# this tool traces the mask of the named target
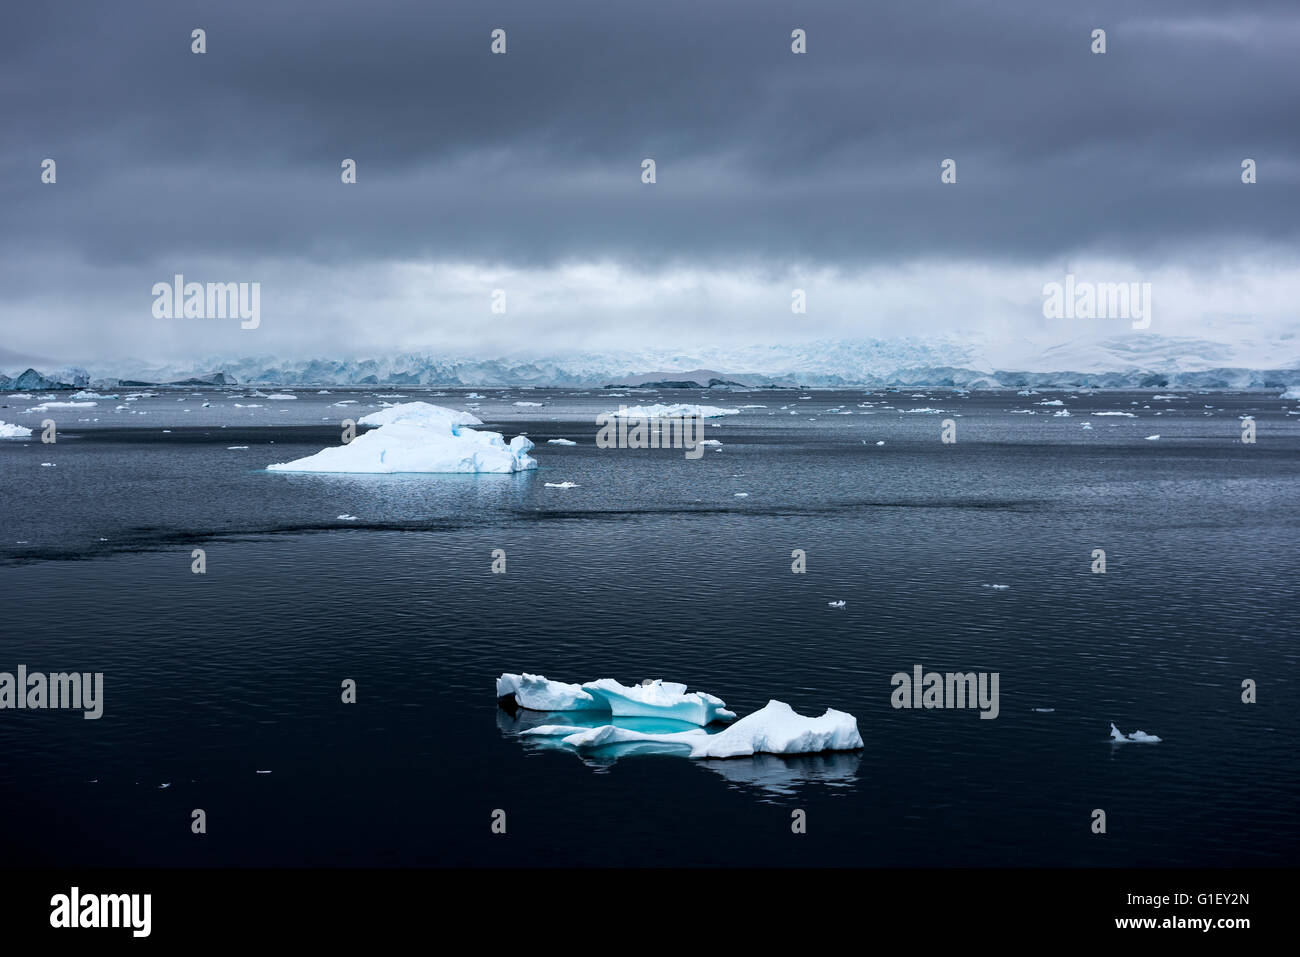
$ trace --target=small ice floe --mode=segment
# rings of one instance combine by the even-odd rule
[[[159,789],[165,789],[171,787],[171,782],[161,783],[160,782]]]
[[[264,407],[260,404],[247,404],[235,403],[234,406],[236,408],[259,408]]]
[[[55,463],[47,462],[42,462],[41,465],[43,467],[56,467]]]
[[[722,442],[718,440],[707,439],[705,440],[700,440],[697,444],[701,446],[710,447],[722,447]]]
[[[1082,425],[1082,429],[1087,430],[1092,430],[1093,426],[1090,422],[1083,422]]]
[[[516,401],[512,404],[517,407],[541,407],[545,404],[539,402],[521,401]]]
[[[555,439],[547,440],[547,444],[551,444],[569,446],[573,446],[577,444],[575,441],[561,438]]]
[[[1044,400],[1034,403],[1035,405],[1044,406],[1059,407],[1064,405],[1063,401],[1059,399],[1054,399],[1052,400]]]
[[[1103,411],[1101,412],[1093,412],[1091,415],[1103,417],[1136,417],[1135,413],[1120,411]]]
[[[332,404],[335,406],[342,406],[354,404],[357,404],[357,400],[342,400]]]
[[[734,497],[749,497],[749,493],[742,492],[734,493]]]
[[[26,411],[33,413],[45,412],[52,409],[65,408],[88,408],[97,406],[97,401],[46,401]]]
[[[655,404],[648,406],[621,407],[620,410],[603,413],[608,417],[649,418],[676,418],[680,417],[709,418],[738,414],[741,410],[702,405],[682,404]]]
[[[346,521],[357,521],[357,516],[345,513],[337,516],[337,520]]]
[[[7,424],[0,419],[0,438],[22,438],[32,436],[32,429],[16,424]]]
[[[1137,730],[1127,735],[1122,732],[1111,722],[1110,735],[1110,739],[1115,742],[1159,743],[1162,738],[1147,733],[1141,730]]]
[[[551,488],[564,489],[580,487],[578,484],[570,481],[566,481],[559,483],[553,483],[549,482],[545,483],[545,487]]]
[[[846,604],[845,600],[829,601],[827,606],[834,608],[840,609],[844,608]]]
[[[986,584],[982,586],[988,588],[995,590],[1008,590],[1011,586],[1004,584]]]
[[[234,446],[230,447],[227,447],[227,450],[246,450],[250,447],[246,446]]]
[[[297,395],[286,393],[274,393],[266,396],[268,399],[275,400],[297,400]]]
[[[1071,413],[1067,410],[1063,409],[1052,414],[1055,417],[1071,417]]]
[[[617,744],[651,744],[665,746],[667,750],[679,753],[684,751],[692,758],[735,758],[763,753],[780,754],[802,754],[860,749],[864,746],[854,716],[829,708],[820,718],[800,715],[784,702],[771,699],[765,707],[737,721],[721,732],[711,734],[702,728],[666,733],[650,733],[609,724],[597,728],[559,725],[544,725],[523,731],[525,735],[560,737],[562,745],[581,750]]]
[[[273,772],[270,770],[255,770],[255,774],[269,774]]]
[[[1160,439],[1161,437],[1158,433],[1153,435],[1145,436],[1145,440],[1150,441],[1155,441]]]
[[[1300,386],[1290,386],[1278,397],[1282,399],[1300,399]]]
[[[1054,713],[1056,709],[1052,708],[1033,708],[1032,711],[1039,713]]]

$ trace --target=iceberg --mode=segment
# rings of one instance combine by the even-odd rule
[[[604,416],[636,418],[655,418],[678,417],[710,418],[738,414],[741,410],[702,405],[682,404],[655,404],[648,406],[620,407],[618,411],[604,412]]]
[[[685,684],[652,680],[640,685],[628,687],[613,679],[607,678],[583,684],[583,690],[604,701],[613,716],[670,718],[701,726],[717,721],[733,721],[737,715],[725,708],[725,701],[704,691],[687,693]]]
[[[1141,730],[1137,730],[1127,735],[1122,732],[1111,722],[1110,739],[1115,742],[1159,743],[1162,739],[1156,736],[1148,734]]]
[[[1290,386],[1278,397],[1282,399],[1300,399],[1300,386]]]
[[[700,726],[716,721],[730,721],[736,717],[719,697],[703,692],[687,692],[687,685],[659,680],[648,680],[642,684],[629,687],[609,678],[584,683],[580,685],[553,681],[539,675],[503,673],[496,682],[498,700],[512,694],[518,706],[529,710],[557,712],[595,710],[608,713],[615,717],[648,717],[672,720]]]
[[[518,706],[529,710],[558,712],[596,710],[603,711],[608,710],[603,700],[598,699],[579,685],[553,681],[539,675],[503,673],[496,681],[496,690],[498,699],[513,695]]]
[[[670,733],[650,733],[609,725],[593,728],[562,725],[544,725],[521,732],[527,735],[560,736],[563,744],[576,749],[586,749],[615,744],[652,743],[674,750],[684,750],[692,758],[730,758],[764,754],[807,754],[828,751],[847,751],[864,747],[854,716],[829,708],[821,717],[810,717],[798,714],[786,703],[771,699],[765,707],[737,721],[721,732],[711,734],[702,728]]]
[[[325,449],[313,455],[289,462],[267,465],[268,471],[344,473],[509,473],[536,468],[538,463],[527,454],[535,445],[525,436],[516,436],[507,444],[500,433],[475,430],[467,426],[483,424],[476,416],[423,402],[411,402],[395,405],[360,418],[357,424],[376,427],[344,445]]]
[[[32,429],[13,423],[8,424],[0,419],[0,438],[22,438],[32,436]]]
[[[548,444],[572,446],[578,444],[574,441],[560,438],[556,439],[547,440]]]

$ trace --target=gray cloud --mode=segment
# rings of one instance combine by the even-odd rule
[[[260,262],[301,262],[360,271],[396,262],[467,261],[513,269],[545,269],[573,261],[612,260],[625,269],[653,272],[676,266],[758,269],[779,276],[792,267],[856,270],[916,260],[983,262],[994,268],[1088,255],[1156,266],[1294,253],[1300,228],[1300,130],[1294,121],[1300,12],[1293,3],[1109,2],[1067,7],[1031,2],[868,5],[731,2],[358,4],[314,1],[265,4],[82,3],[14,6],[0,39],[4,139],[0,146],[0,318],[8,325],[29,305],[55,295],[96,308],[92,273],[103,272],[105,288],[136,289],[210,261],[247,264],[239,279]],[[1248,155],[1259,162],[1260,184],[1243,188],[1238,164]],[[49,155],[59,163],[56,187],[39,183],[39,162]],[[808,55],[791,55],[788,34],[796,26],[808,30]],[[509,54],[489,55],[489,31],[508,30]],[[344,156],[360,164],[355,188],[338,183]],[[958,185],[939,184],[939,162],[957,159]],[[208,54],[188,52],[193,27],[207,29]],[[656,158],[658,184],[640,184],[641,158]],[[1109,53],[1090,54],[1089,33],[1107,29]],[[69,331],[99,341],[93,324],[68,318]],[[81,264],[76,281],[91,288],[67,290],[69,261]]]

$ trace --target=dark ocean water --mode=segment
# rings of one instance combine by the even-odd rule
[[[993,394],[814,392],[574,394],[570,392],[380,390],[461,408],[473,401],[487,428],[533,437],[538,471],[500,476],[275,474],[263,468],[338,443],[338,420],[378,408],[375,391],[300,392],[297,401],[184,391],[28,414],[39,399],[0,398],[0,419],[38,428],[32,440],[0,440],[0,670],[104,672],[104,718],[57,711],[0,711],[0,865],[1139,865],[1297,865],[1298,859],[1297,541],[1300,525],[1300,403],[1254,394]],[[831,707],[856,715],[866,747],[849,754],[700,761],[662,755],[581,757],[519,739],[519,723],[497,707],[492,679],[522,669],[567,681],[661,677],[717,694],[743,715],[776,697],[809,714]],[[692,462],[678,450],[598,450],[596,413],[656,401],[761,406],[706,430],[724,446]],[[919,664],[927,670],[1000,673],[1000,716],[982,721],[975,710],[893,710],[890,676]],[[1158,745],[1110,744],[1109,722],[1161,736]],[[1240,442],[1242,415],[1256,418],[1258,443]],[[206,549],[207,575],[191,574],[191,548]],[[59,423],[57,444],[37,440],[45,417]],[[191,834],[191,809],[206,810],[208,834]],[[1106,549],[1108,574],[1091,574],[1092,549]],[[957,444],[939,442],[941,419],[957,422]],[[807,835],[790,833],[793,809],[807,811]],[[1258,704],[1241,703],[1242,680],[1258,682]],[[507,550],[508,574],[490,573],[495,548]],[[1106,810],[1108,834],[1090,833],[1094,808]],[[807,551],[807,574],[791,574],[794,548]],[[345,678],[357,682],[358,704],[340,703]],[[491,834],[492,811],[506,810],[507,834]]]

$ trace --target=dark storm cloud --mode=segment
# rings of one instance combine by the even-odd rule
[[[4,102],[0,170],[5,283],[12,293],[55,281],[40,264],[71,257],[110,267],[208,256],[304,258],[327,263],[462,258],[529,266],[596,257],[649,268],[669,261],[856,265],[916,257],[967,257],[1011,261],[1090,250],[1109,255],[1177,256],[1184,247],[1229,248],[1258,241],[1295,243],[1300,202],[1300,130],[1295,122],[1300,16],[1295,3],[844,3],[683,2],[277,3],[73,3],[9,5],[0,34],[0,91]],[[1259,186],[1242,187],[1238,167],[1245,156],[1259,161]],[[359,162],[359,185],[342,187],[338,163],[346,156]],[[489,55],[489,31],[508,30],[508,55]],[[58,160],[58,186],[39,184],[40,160]],[[958,185],[939,184],[939,162],[957,159]],[[1106,28],[1109,53],[1089,53],[1091,29]],[[808,30],[808,54],[789,52],[793,27]],[[207,29],[208,54],[188,52],[194,27]],[[643,157],[658,161],[658,184],[640,184]]]

